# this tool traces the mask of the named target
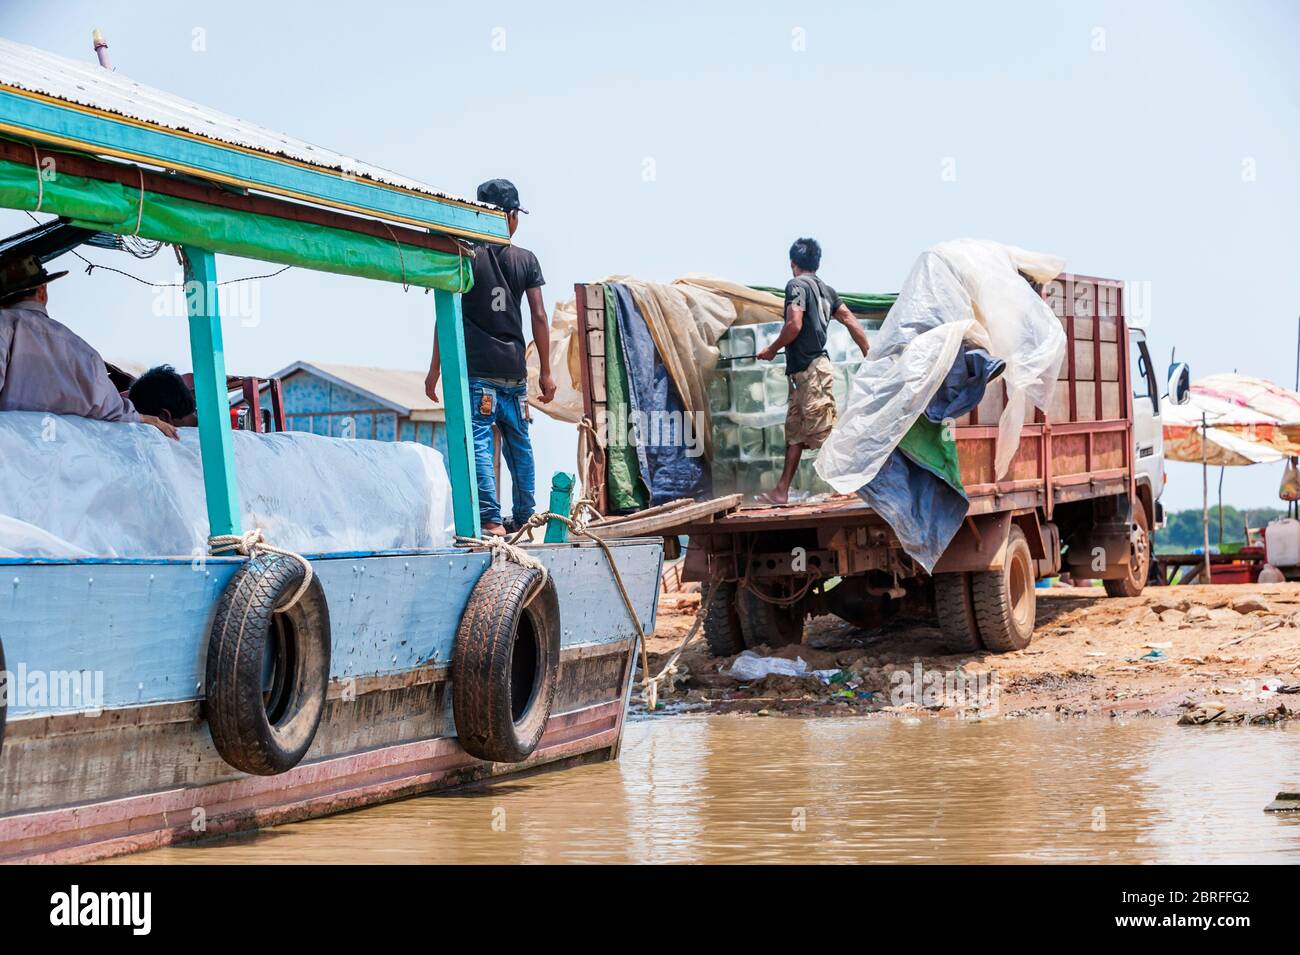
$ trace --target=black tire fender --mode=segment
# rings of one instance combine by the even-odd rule
[[[508,561],[491,564],[478,580],[465,607],[456,634],[451,670],[453,713],[459,744],[474,757],[493,762],[521,762],[537,749],[550,716],[558,680],[561,632],[559,604],[555,585],[548,575],[542,585],[543,571]]]
[[[299,589],[305,570],[297,560],[275,554],[259,554],[245,563],[232,578],[221,597],[209,637],[206,668],[206,716],[214,744],[224,760],[234,768],[254,775],[277,775],[299,764],[312,744],[325,706],[330,668],[331,632],[328,605],[318,577],[314,577],[299,601],[286,611],[276,612]]]

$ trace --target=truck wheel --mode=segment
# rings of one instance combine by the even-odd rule
[[[737,607],[736,593],[737,587],[735,582],[719,582],[715,584],[702,625],[706,643],[713,656],[731,656],[741,652],[745,649]]]
[[[741,629],[745,645],[750,648],[765,645],[774,648],[802,643],[807,604],[806,597],[790,606],[780,606],[765,601],[746,587],[740,591],[738,606]]]
[[[1028,646],[1034,635],[1036,600],[1034,565],[1026,538],[1018,526],[1013,525],[1010,531],[1002,570],[972,573],[971,584],[975,619],[982,642],[988,650],[999,653],[1023,649]]]
[[[1103,580],[1107,595],[1114,597],[1134,597],[1140,595],[1148,579],[1151,563],[1150,533],[1145,510],[1138,501],[1136,508],[1133,540],[1130,546],[1130,562],[1127,575],[1123,578]]]
[[[935,605],[939,627],[944,637],[947,648],[957,653],[974,653],[984,650],[977,623],[969,573],[941,573],[934,575]]]

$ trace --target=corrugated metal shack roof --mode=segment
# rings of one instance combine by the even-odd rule
[[[99,110],[154,127],[191,134],[206,139],[296,161],[322,169],[339,172],[485,210],[496,211],[494,206],[453,195],[396,173],[210,109],[134,81],[115,71],[106,70],[94,62],[73,60],[0,37],[0,85],[68,103]]]
[[[429,399],[424,390],[426,372],[402,369],[391,369],[315,362],[299,361],[275,373],[272,377],[284,379],[299,371],[313,374],[339,385],[361,393],[400,414],[419,420],[443,420],[444,410],[442,402]],[[438,390],[441,396],[441,379]]]

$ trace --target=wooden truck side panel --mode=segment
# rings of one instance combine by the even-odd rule
[[[1066,355],[1048,414],[1029,406],[1019,448],[1007,474],[999,482],[993,474],[998,419],[1006,403],[1005,385],[999,381],[992,384],[979,407],[955,423],[962,477],[974,514],[1031,506],[1041,508],[1049,521],[1057,504],[1117,494],[1133,493],[1132,391],[1129,382],[1128,333],[1122,310],[1122,284],[1117,281],[1065,274],[1044,287],[1043,296],[1063,324],[1067,341]]]

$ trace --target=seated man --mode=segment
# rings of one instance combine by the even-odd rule
[[[65,276],[67,272],[48,273],[33,255],[0,264],[0,411],[39,411],[116,422],[150,424],[172,439],[178,438],[173,426],[153,416],[139,414],[129,400],[123,399],[113,385],[100,355],[86,341],[47,315],[48,283]]]
[[[193,393],[182,377],[169,364],[151,368],[132,383],[127,397],[141,415],[151,415],[175,427],[197,427],[196,401]]]

